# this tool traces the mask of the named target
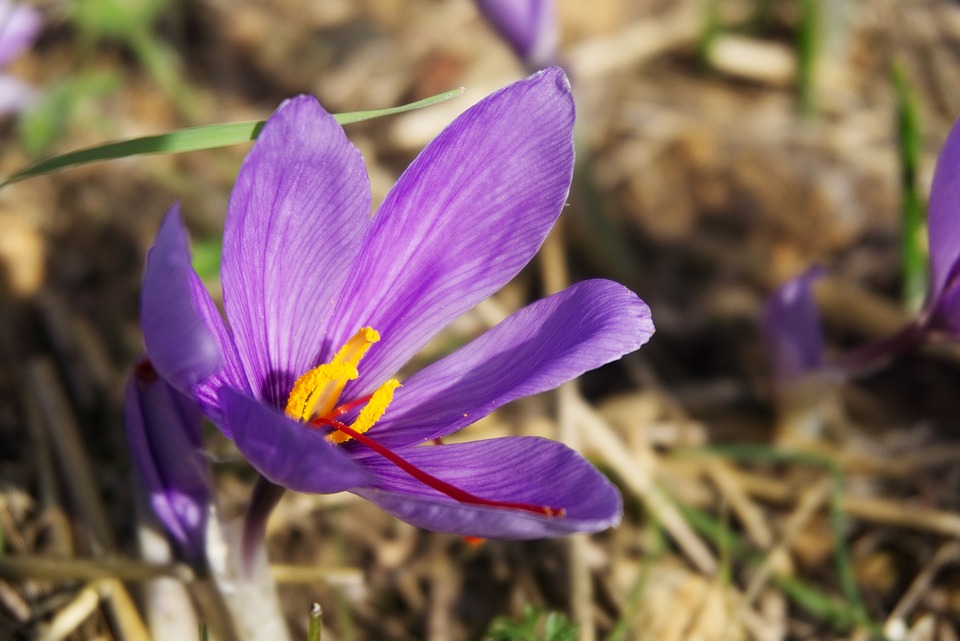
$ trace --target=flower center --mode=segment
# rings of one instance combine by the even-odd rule
[[[297,379],[289,396],[285,411],[287,415],[299,421],[308,423],[315,418],[335,419],[358,406],[365,404],[357,418],[350,426],[354,432],[364,433],[380,419],[392,400],[394,391],[401,385],[397,379],[388,379],[372,395],[338,407],[337,403],[347,382],[359,378],[358,364],[372,345],[380,340],[379,332],[369,327],[360,330],[341,348],[329,362],[308,371]],[[353,438],[342,431],[334,431],[326,438],[337,445]]]
[[[549,517],[561,517],[565,515],[565,509],[514,502],[497,501],[481,498],[454,486],[422,470],[380,443],[364,435],[383,415],[393,398],[394,391],[401,385],[397,379],[389,379],[371,394],[337,405],[346,383],[359,377],[358,364],[372,345],[380,340],[379,332],[369,327],[360,330],[342,347],[330,361],[308,371],[297,379],[290,393],[285,411],[288,416],[307,425],[334,428],[325,438],[336,445],[352,439],[383,457],[420,482],[462,503],[520,510]],[[363,406],[355,420],[349,426],[338,419],[348,412]]]

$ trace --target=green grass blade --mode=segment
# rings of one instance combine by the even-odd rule
[[[345,125],[411,111],[445,102],[461,95],[466,90],[462,87],[433,96],[418,101],[395,107],[383,109],[366,111],[350,112],[342,114],[338,114],[334,116],[338,123]]]
[[[716,41],[722,30],[719,13],[719,0],[707,0],[703,5],[703,15],[696,45],[697,57],[702,67],[706,69],[710,68],[709,56],[710,50]]]
[[[815,453],[782,449],[767,445],[762,445],[736,443],[732,444],[719,444],[702,447],[681,449],[676,452],[680,455],[694,457],[720,457],[740,462],[781,463],[797,464],[820,468],[833,472],[837,471],[836,464],[827,457]]]
[[[796,43],[798,66],[798,93],[800,115],[811,116],[814,110],[816,97],[815,90],[817,66],[821,48],[820,19],[820,0],[800,0],[800,12]]]
[[[921,146],[920,136],[919,109],[916,96],[902,67],[895,64],[893,71],[893,82],[897,99],[898,141],[901,176],[902,202],[902,252],[903,300],[908,311],[915,313],[921,308],[926,294],[928,274],[927,267],[925,220],[919,186],[918,169]]]
[[[53,172],[64,168],[96,162],[146,154],[187,152],[226,146],[255,139],[260,132],[264,123],[260,120],[247,122],[205,126],[179,130],[162,134],[114,142],[66,153],[39,162],[10,176],[3,184],[4,186],[21,180]]]
[[[246,122],[201,126],[155,135],[109,143],[67,153],[43,160],[10,176],[0,187],[22,180],[70,167],[96,162],[145,154],[178,153],[216,148],[254,140],[262,129],[265,121],[248,121]],[[440,103],[463,94],[461,88],[401,106],[382,109],[338,114],[334,116],[339,123],[344,125],[409,111]]]
[[[662,559],[669,547],[665,534],[654,512],[647,512],[644,516],[645,529],[650,543],[646,553],[641,557],[641,568],[639,574],[630,591],[620,616],[605,639],[605,641],[624,641],[643,624],[638,614],[642,600],[653,570],[654,564]]]

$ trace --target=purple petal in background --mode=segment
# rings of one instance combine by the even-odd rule
[[[0,118],[23,110],[35,102],[37,98],[37,92],[32,86],[13,77],[5,74],[0,74]]]
[[[7,0],[0,0],[0,67],[5,66],[31,46],[40,34],[43,24],[41,15],[33,8],[21,3],[14,3]]]
[[[460,503],[426,486],[384,459],[370,459],[366,463],[380,478],[377,488],[352,490],[404,521],[426,529],[494,539],[530,539],[557,536],[578,532],[598,532],[619,523],[622,512],[622,500],[617,489],[587,461],[561,443],[534,437],[511,437],[459,444],[405,448],[396,453],[421,469],[461,489],[484,499],[564,509],[565,515],[557,517],[548,517],[521,510]]]
[[[406,446],[444,436],[476,421],[509,401],[548,390],[637,349],[649,339],[654,330],[649,309],[632,291],[612,281],[593,280],[579,283],[555,295],[529,305],[456,352],[426,368],[405,381],[385,415],[370,431],[369,435],[389,447]],[[350,445],[361,456],[367,455],[362,446]]]
[[[553,0],[476,0],[476,4],[481,13],[500,35],[511,47],[519,58],[531,69],[543,68],[555,62],[558,34],[555,11]]]
[[[180,218],[178,205],[174,205],[167,214],[159,230],[156,242],[148,254],[141,296],[141,322],[148,354],[158,372],[184,394],[191,395],[193,386],[216,373],[223,364],[223,349],[230,341],[213,303],[191,264],[188,236]]]
[[[143,361],[129,381],[126,392],[125,415],[126,433],[136,470],[143,484],[155,513],[192,563],[204,564],[206,525],[212,494],[208,469],[201,451],[201,414],[196,404],[169,385],[153,370],[148,361]]]
[[[181,392],[195,398],[204,413],[230,437],[220,418],[218,390],[223,384],[249,392],[249,385],[239,362],[232,339],[217,308],[191,265],[188,236],[180,217],[178,205],[174,205],[168,212],[160,228],[156,241],[148,254],[141,294],[141,323],[148,354],[156,370]]]
[[[943,291],[960,257],[960,125],[955,124],[948,137],[941,151],[937,162],[930,194],[928,230],[931,265],[930,290],[935,294]]]
[[[825,275],[821,268],[815,267],[785,283],[772,293],[766,302],[763,313],[762,330],[772,361],[775,377],[778,382],[789,382],[820,368],[823,360],[824,342],[820,317],[811,288],[812,281]]]
[[[363,160],[342,129],[312,96],[302,96],[285,101],[273,114],[245,160],[232,193],[224,232],[222,274],[225,310],[241,357],[255,392],[282,408],[295,378],[325,359],[321,343],[332,300],[356,255],[363,235],[370,224],[371,194]]]
[[[960,274],[960,121],[953,127],[939,155],[932,184],[928,212],[928,241],[931,269],[929,291],[923,321],[936,328],[956,332],[960,331],[960,289],[957,285],[957,279]]]
[[[381,206],[341,295],[334,317],[333,344],[339,346],[363,325],[377,329],[383,338],[362,362],[361,379],[347,389],[347,397],[362,395],[393,374],[443,327],[507,283],[536,253],[565,203],[572,175],[574,105],[567,80],[561,69],[553,68],[511,85],[486,98],[463,114],[434,140],[406,170]]]

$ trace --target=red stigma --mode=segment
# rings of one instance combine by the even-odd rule
[[[446,482],[420,469],[385,446],[365,435],[354,430],[345,424],[335,419],[352,409],[367,402],[370,397],[364,397],[338,407],[332,411],[330,417],[319,417],[310,422],[314,425],[328,426],[349,436],[361,444],[387,459],[413,478],[461,503],[519,510],[551,518],[562,517],[566,514],[565,509],[514,502],[499,501],[481,498]]]
[[[326,418],[332,420],[336,419],[353,409],[363,406],[371,400],[373,395],[370,394],[338,406],[332,410]]]

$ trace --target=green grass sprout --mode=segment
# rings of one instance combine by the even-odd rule
[[[703,16],[701,22],[701,27],[698,36],[696,46],[697,57],[702,67],[709,70],[710,66],[709,57],[710,51],[722,29],[719,12],[719,0],[707,0],[702,6]]]
[[[504,618],[499,618],[495,620],[484,638],[488,641],[576,641],[578,634],[578,626],[565,618],[562,614],[555,612],[545,613],[540,609],[528,605],[525,609],[521,620],[517,621]]]
[[[645,590],[649,584],[654,565],[659,560],[669,551],[669,544],[662,527],[654,512],[647,512],[644,517],[645,528],[650,542],[647,550],[642,559],[640,571],[636,580],[632,586],[620,616],[604,641],[624,641],[633,637],[643,623],[637,615]]]
[[[43,160],[12,175],[0,184],[0,188],[19,181],[70,167],[91,163],[146,154],[168,154],[217,148],[250,141],[256,139],[266,121],[247,121],[243,122],[202,126],[178,130],[156,135],[118,141],[70,152]],[[391,108],[343,113],[334,116],[339,123],[344,125],[401,113],[441,103],[460,95],[465,91],[461,88],[442,93],[422,100]]]
[[[902,227],[902,247],[903,303],[910,313],[919,311],[923,304],[928,284],[928,265],[927,261],[925,219],[918,181],[918,170],[921,145],[918,102],[903,67],[897,63],[891,72],[897,100],[898,151],[900,164],[902,197],[901,205]]]
[[[799,110],[802,115],[807,116],[811,115],[814,111],[816,99],[816,75],[821,47],[820,18],[820,0],[800,0],[799,9],[799,20],[796,37],[797,57],[797,82]]]

